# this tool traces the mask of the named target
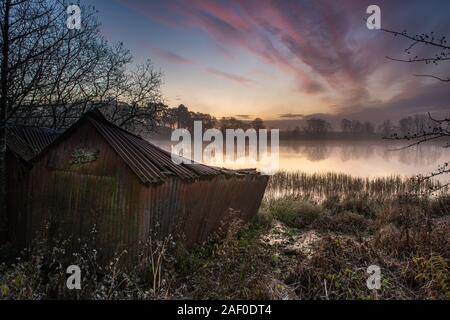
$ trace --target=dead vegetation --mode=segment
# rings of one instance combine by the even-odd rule
[[[450,299],[450,275],[449,271],[450,249],[450,198],[448,194],[433,196],[410,193],[397,193],[390,196],[376,197],[360,191],[351,196],[347,192],[331,194],[321,201],[300,194],[266,198],[257,217],[247,224],[234,220],[225,235],[213,237],[206,243],[190,252],[180,253],[179,248],[173,249],[171,241],[153,243],[147,267],[125,272],[120,267],[121,254],[105,267],[100,267],[96,261],[97,251],[83,245],[81,252],[72,256],[85,272],[82,290],[65,290],[67,255],[63,244],[30,252],[13,263],[4,263],[0,268],[0,296],[5,299],[79,298],[94,299],[175,299],[182,298],[205,299]],[[381,271],[381,287],[377,290],[368,289],[366,282],[369,276],[366,269],[371,265],[378,265]]]

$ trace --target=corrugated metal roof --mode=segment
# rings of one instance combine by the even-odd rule
[[[109,144],[139,178],[144,183],[157,183],[165,180],[166,178],[176,176],[182,179],[194,179],[206,176],[222,175],[242,175],[243,173],[236,171],[213,167],[198,163],[187,163],[177,164],[172,161],[171,153],[119,127],[105,119],[99,111],[95,110],[88,112],[76,123],[72,127],[68,129],[57,139],[58,141],[71,132],[83,121],[89,121],[105,139]]]
[[[17,126],[12,126],[7,128],[7,145],[10,150],[20,157],[26,161],[28,161],[40,153],[43,149],[57,138],[59,134],[58,132],[50,129],[44,128],[33,127]]]
[[[84,116],[93,124],[102,135],[144,183],[152,183],[162,181],[171,176],[176,176],[183,179],[194,179],[202,176],[227,175],[242,175],[242,172],[209,166],[199,163],[187,163],[177,164],[173,162],[171,153],[117,126],[106,120],[100,112],[96,111],[91,111]]]
[[[92,113],[88,113],[87,118],[112,147],[138,176],[144,183],[152,183],[162,181],[168,176],[175,175],[181,178],[194,178],[198,177],[195,173],[181,165],[178,165],[173,162],[169,154],[145,140],[118,127],[108,121],[98,114]]]

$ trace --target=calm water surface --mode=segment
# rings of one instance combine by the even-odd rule
[[[412,176],[418,173],[428,173],[436,169],[438,165],[450,160],[450,148],[443,148],[441,144],[425,144],[402,150],[395,150],[405,144],[382,140],[379,141],[280,141],[279,154],[279,169],[290,171],[304,171],[309,173],[338,172],[359,176],[375,177],[393,175]],[[156,144],[167,150],[171,150],[170,141],[151,140]],[[248,168],[248,164],[230,165],[225,164],[222,166]]]

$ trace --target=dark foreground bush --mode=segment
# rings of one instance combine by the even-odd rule
[[[165,251],[169,245],[168,240],[160,241],[154,241],[151,253],[142,256],[141,263],[132,269],[124,267],[122,261],[128,253],[124,250],[115,254],[113,258],[107,262],[99,259],[99,249],[93,247],[88,243],[78,243],[78,248],[74,253],[72,241],[54,241],[50,242],[37,240],[32,249],[26,250],[12,263],[0,263],[0,299],[7,299],[151,299],[168,297],[165,274],[162,264],[171,261]],[[69,265],[78,265],[82,271],[82,284],[80,290],[69,290],[66,283],[68,276],[66,270]],[[144,251],[148,244],[143,244]]]

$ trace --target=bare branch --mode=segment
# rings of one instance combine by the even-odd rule
[[[447,77],[446,79],[438,77],[439,76],[429,75],[417,74],[413,76],[420,77],[428,77],[436,79],[443,82],[450,82],[450,77]]]
[[[406,32],[407,31],[399,32],[387,29],[381,28],[380,30],[394,35],[395,36],[400,36],[410,40],[414,41],[414,45],[417,43],[421,43],[432,46],[444,49],[446,49],[450,50],[450,46],[446,45],[446,37],[442,37],[439,41],[435,41],[434,34],[435,33],[431,32],[431,35],[424,34],[418,35],[411,35]]]

